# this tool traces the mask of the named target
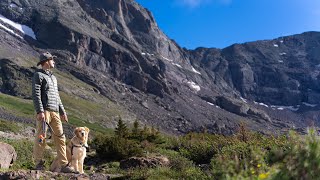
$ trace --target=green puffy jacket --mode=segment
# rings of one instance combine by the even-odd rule
[[[35,72],[33,77],[32,88],[33,100],[35,109],[37,113],[44,112],[44,110],[46,110],[58,112],[62,115],[65,114],[65,110],[63,106],[59,95],[57,81],[56,77],[52,74],[52,72],[47,70],[47,71],[40,69]]]

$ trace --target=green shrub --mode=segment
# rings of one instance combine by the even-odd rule
[[[239,175],[242,177],[252,177],[256,176],[261,173],[265,172],[267,167],[265,160],[266,152],[265,150],[260,148],[253,145],[249,145],[245,142],[241,142],[232,146],[224,147],[222,151],[213,158],[211,162],[213,174],[215,178],[219,179],[223,179],[229,177],[238,177]]]
[[[302,138],[292,133],[290,135],[290,141],[291,145],[289,149],[286,153],[283,162],[278,162],[279,171],[274,178],[281,179],[294,179],[298,177],[301,179],[319,179],[320,165],[320,142],[319,138],[316,134],[316,131],[313,129],[311,129],[306,137]]]
[[[212,169],[213,176],[217,179],[234,179],[249,178],[253,179],[258,178],[263,179],[267,177],[271,177],[271,172],[274,173],[277,165],[273,166],[272,165],[277,163],[283,159],[286,154],[286,150],[288,149],[288,140],[286,136],[281,136],[277,137],[264,135],[257,133],[247,132],[246,131],[244,135],[242,130],[242,135],[237,134],[235,137],[237,139],[231,144],[226,144],[214,157],[211,161]]]
[[[180,154],[196,163],[197,164],[205,164],[210,163],[210,161],[213,156],[216,152],[215,147],[210,144],[206,143],[208,142],[204,142],[198,141],[200,142],[194,142],[187,147],[180,148],[179,153],[180,151]]]
[[[193,162],[185,157],[179,154],[178,152],[170,150],[165,150],[161,149],[160,151],[159,149],[159,153],[163,155],[167,156],[170,162],[170,166],[172,170],[173,169],[177,171],[183,171],[189,168],[194,166]]]
[[[214,135],[206,133],[190,133],[186,135],[179,138],[178,141],[172,141],[173,150],[179,151],[181,155],[193,161],[194,163],[199,164],[206,164],[210,163],[211,158],[220,151],[223,147],[234,143],[234,141],[238,141],[237,139],[230,137],[226,137],[219,135]]]
[[[111,160],[120,160],[128,158],[132,156],[142,156],[143,152],[142,153],[142,149],[138,143],[134,141],[127,139],[119,137],[111,137],[100,135],[99,135],[93,140],[93,144],[95,145],[98,156]]]
[[[195,180],[202,180],[211,179],[203,173],[200,169],[195,167],[191,167],[182,171],[178,171],[171,168],[165,167],[159,167],[157,168],[149,168],[151,169],[146,168],[140,169],[138,168],[129,170],[127,177],[129,179],[138,179],[155,180],[174,179]]]

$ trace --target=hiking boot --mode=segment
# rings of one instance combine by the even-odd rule
[[[44,167],[45,161],[42,160],[38,162],[35,167],[34,170],[45,170],[45,165]]]
[[[79,172],[74,170],[74,169],[67,165],[68,166],[65,166],[61,168],[61,172],[66,173],[74,173],[78,174]]]

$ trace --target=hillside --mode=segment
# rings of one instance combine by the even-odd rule
[[[302,131],[305,126],[311,123],[318,124],[319,108],[318,102],[320,97],[318,80],[320,59],[320,32],[311,32],[268,40],[233,45],[224,49],[200,48],[189,50],[182,48],[162,32],[153,18],[152,13],[132,0],[70,0],[52,1],[2,0],[0,4],[0,89],[2,98],[9,98],[8,102],[0,101],[1,111],[0,118],[8,120],[24,119],[32,124],[31,80],[40,52],[49,51],[58,56],[56,73],[60,85],[59,90],[71,119],[70,125],[80,125],[85,124],[98,131],[104,131],[115,126],[115,121],[120,115],[126,122],[131,123],[136,119],[149,126],[155,126],[168,133],[178,134],[207,129],[210,132],[228,134],[233,133],[242,120],[252,129],[266,133],[280,132],[292,128]],[[22,109],[17,109],[13,102],[22,103],[27,110],[26,114],[21,114]]]

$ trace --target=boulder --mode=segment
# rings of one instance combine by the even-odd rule
[[[272,123],[272,121],[268,114],[261,110],[256,109],[254,108],[250,108],[248,111],[248,115],[256,116],[257,117],[265,120],[271,123]]]
[[[11,145],[1,142],[0,143],[0,168],[3,169],[8,169],[17,158],[17,154],[15,150]]]
[[[160,166],[165,166],[169,165],[169,160],[167,157],[163,156],[158,156],[154,157],[132,157],[128,159],[124,160],[123,159],[120,163],[120,168],[123,169],[127,169],[139,167],[145,167],[152,168]]]
[[[247,115],[248,109],[249,111],[249,106],[246,104],[242,103],[239,101],[233,100],[223,96],[219,96],[218,98],[217,96],[217,106],[218,104],[221,108],[233,113],[237,114],[242,116]]]

